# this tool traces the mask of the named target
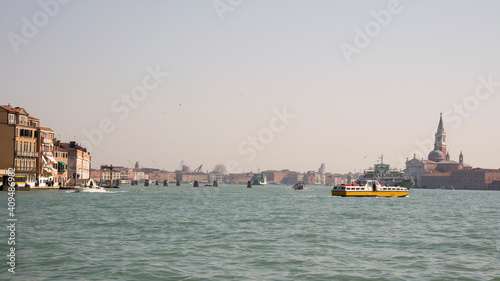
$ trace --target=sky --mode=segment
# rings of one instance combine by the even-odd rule
[[[433,147],[433,136],[442,113],[451,160],[457,160],[463,150],[465,162],[475,167],[500,169],[500,36],[500,1],[308,1],[304,0],[272,1],[257,0],[121,1],[59,1],[54,0],[22,1],[0,1],[0,104],[23,107],[44,126],[52,128],[57,138],[63,141],[75,140],[89,148],[94,169],[103,164],[133,166],[137,160],[144,167],[176,170],[182,161],[193,169],[203,164],[203,170],[212,170],[216,164],[224,164],[231,173],[275,169],[287,169],[304,172],[318,169],[323,162],[328,172],[356,172],[374,165],[382,154],[385,162],[402,169],[407,157],[426,157]]]

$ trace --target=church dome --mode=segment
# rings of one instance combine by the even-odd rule
[[[430,152],[428,156],[428,159],[435,162],[439,162],[445,160],[445,157],[443,153],[439,150],[434,150]]]

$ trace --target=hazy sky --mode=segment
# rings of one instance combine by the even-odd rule
[[[203,163],[205,171],[218,163],[235,165],[245,171],[273,169],[316,170],[325,162],[328,171],[345,172],[369,168],[382,153],[386,162],[402,168],[405,158],[417,151],[430,152],[432,132],[436,129],[442,111],[452,160],[463,150],[466,162],[476,167],[500,168],[500,1],[298,1],[231,0],[205,1],[73,1],[63,4],[53,1],[0,1],[0,86],[0,103],[24,107],[31,115],[41,119],[42,126],[51,127],[62,141],[74,140],[91,144],[92,165],[109,164],[131,166],[138,160],[142,166],[175,170],[183,159],[193,169]]]

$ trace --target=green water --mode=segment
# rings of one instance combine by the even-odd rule
[[[220,187],[126,187],[107,193],[74,193],[66,191],[40,191],[20,192],[16,194],[16,215],[18,219],[16,231],[16,274],[7,272],[8,231],[5,227],[1,234],[0,247],[1,254],[0,279],[5,280],[500,280],[500,191],[413,190],[409,198],[350,198],[330,197],[330,187],[310,187],[303,191],[295,191],[286,186],[257,186],[249,190],[244,186],[224,185]],[[7,226],[7,192],[0,192],[1,218]]]

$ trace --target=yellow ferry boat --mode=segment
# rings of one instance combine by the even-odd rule
[[[356,184],[343,184],[334,186],[332,190],[332,196],[353,197],[402,197],[406,196],[410,194],[410,190],[406,187],[394,186],[389,186],[381,185],[378,181],[374,180],[368,180],[364,181],[360,181]]]

